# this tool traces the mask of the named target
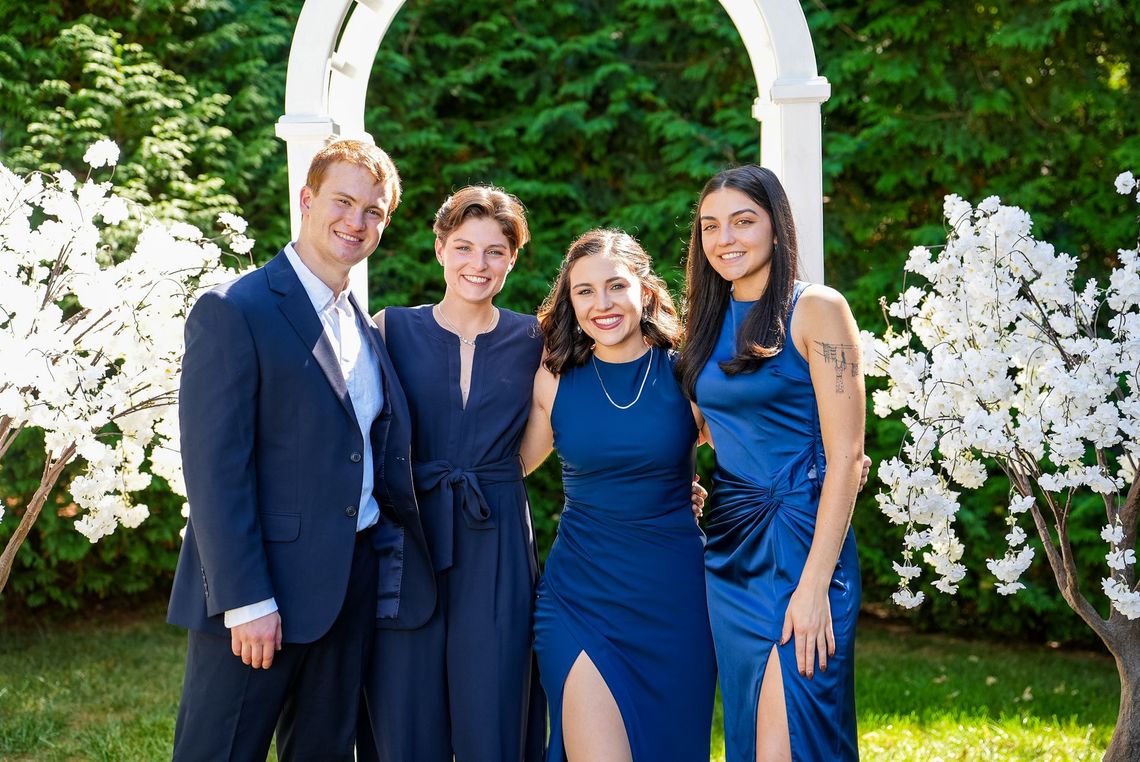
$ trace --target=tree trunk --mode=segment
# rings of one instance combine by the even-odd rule
[[[1111,741],[1104,758],[1106,762],[1135,762],[1140,759],[1140,620],[1129,621],[1115,611],[1110,618],[1107,632],[1102,636],[1116,660],[1121,687],[1119,713]]]
[[[3,592],[10,575],[16,553],[22,545],[41,512],[43,506],[66,466],[75,453],[76,447],[72,444],[57,458],[46,463],[39,487],[28,504],[15,531],[0,556],[0,592]]]

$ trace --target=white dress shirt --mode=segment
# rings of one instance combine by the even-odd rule
[[[357,313],[349,299],[348,288],[337,295],[306,266],[291,243],[283,249],[322,323],[325,338],[331,346],[346,384],[363,441],[363,476],[357,516],[357,532],[377,524],[380,514],[379,506],[373,494],[374,480],[374,456],[370,435],[371,426],[383,407],[383,393],[378,361],[364,333],[364,323],[371,321],[367,316]],[[269,599],[224,612],[225,627],[231,628],[277,611],[275,599]]]

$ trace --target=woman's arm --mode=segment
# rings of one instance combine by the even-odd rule
[[[385,312],[383,308],[379,312],[374,315],[372,319],[378,328],[382,338],[386,340],[385,329]]]
[[[553,433],[550,416],[557,390],[558,378],[541,364],[534,378],[531,409],[520,449],[520,457],[523,464],[524,472],[527,476],[540,466],[553,449]]]
[[[695,423],[699,433],[698,445],[707,444],[715,449],[712,440],[707,421],[704,418],[695,402],[690,402]]]
[[[801,674],[811,677],[817,656],[821,669],[826,669],[826,660],[835,650],[828,595],[828,589],[848,529],[864,466],[865,388],[857,325],[845,300],[836,290],[816,285],[801,294],[793,320],[791,338],[808,362],[818,411],[827,466],[821,492],[812,544],[801,576],[786,613],[782,642],[795,633],[797,658]]]

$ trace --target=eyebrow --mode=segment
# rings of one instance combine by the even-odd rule
[[[628,282],[628,280],[622,276],[615,276],[606,280],[605,283],[609,284],[617,281]],[[583,282],[572,285],[571,288],[575,288],[586,287],[593,285],[587,282]]]
[[[495,242],[488,245],[486,248],[509,248],[506,244]],[[473,246],[476,244],[469,239],[457,238],[453,239],[458,243],[465,243]]]
[[[757,210],[750,207],[748,208],[743,208],[733,212],[728,216],[730,218],[747,213],[758,214]],[[715,220],[716,218],[711,215],[701,215],[699,219],[706,219]]]
[[[331,195],[342,197],[356,204],[358,200],[349,193],[344,191],[334,190]],[[369,204],[368,208],[371,209],[382,210],[381,206],[374,204]]]

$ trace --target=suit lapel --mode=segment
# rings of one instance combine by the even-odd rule
[[[315,311],[313,305],[286,256],[282,251],[265,266],[271,289],[279,296],[279,307],[289,323],[313,356],[333,391],[351,418],[355,421],[355,413],[346,383],[331,345],[325,334],[322,322]]]

